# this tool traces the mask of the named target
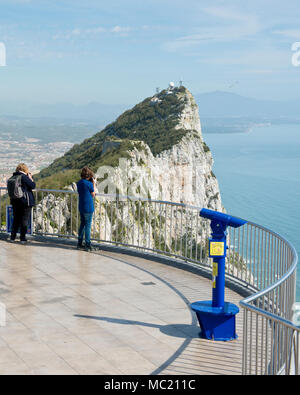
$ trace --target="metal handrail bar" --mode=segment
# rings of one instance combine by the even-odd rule
[[[174,206],[178,206],[187,208],[200,210],[201,209],[197,206],[191,205],[183,203],[167,201],[163,200],[155,200],[155,199],[139,197],[127,195],[114,194],[96,193],[95,197],[96,196],[107,197],[114,197],[117,199],[124,199],[134,201],[144,201],[154,203],[168,204]],[[64,190],[46,189],[42,189],[38,188],[34,190],[33,191],[33,192],[37,192],[58,193],[77,194],[77,192],[72,190]],[[6,190],[6,188],[4,187],[0,187],[0,190]]]
[[[286,244],[290,249],[294,257],[293,258],[293,263],[289,269],[279,280],[272,284],[268,287],[246,298],[239,303],[243,305],[245,305],[243,306],[249,305],[250,308],[250,302],[252,302],[256,299],[264,295],[278,287],[281,284],[291,276],[297,267],[298,260],[298,256],[296,251],[293,245],[288,241],[278,234],[260,225],[250,222],[247,224],[251,224],[264,230],[267,231],[276,236],[281,240],[286,243]]]

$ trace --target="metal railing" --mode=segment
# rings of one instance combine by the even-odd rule
[[[226,262],[226,277],[246,290],[250,296],[240,302],[244,314],[243,329],[243,353],[242,374],[299,374],[299,336],[300,328],[292,324],[292,307],[295,302],[295,294],[297,255],[292,245],[279,235],[259,225],[250,222],[238,229],[229,228],[227,245],[229,245]],[[184,204],[123,196],[98,194],[94,200],[95,208],[92,225],[92,240],[101,243],[106,243],[155,254],[166,255],[209,270],[213,262],[208,257],[208,238],[210,234],[210,222],[198,216],[201,208]],[[33,210],[33,234],[66,238],[76,238],[80,220],[78,209],[78,194],[70,190],[43,190],[35,190],[36,205]],[[0,214],[1,224],[0,231],[5,231],[5,205],[9,204],[5,188],[0,188]]]

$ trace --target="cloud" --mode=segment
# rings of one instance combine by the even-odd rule
[[[194,28],[194,33],[186,36],[179,37],[173,41],[169,41],[163,44],[163,48],[168,51],[173,52],[193,47],[206,42],[230,42],[250,38],[255,36],[262,30],[262,26],[258,19],[255,15],[244,14],[237,11],[218,7],[211,7],[202,9],[202,13],[206,17],[201,19],[206,21],[206,26]]]
[[[298,28],[294,29],[288,29],[272,31],[274,32],[272,33],[280,36],[284,38],[296,40],[299,40],[300,42],[300,29],[296,29]]]
[[[0,5],[4,5],[9,4],[9,5],[14,4],[27,4],[32,3],[32,0],[0,0]]]
[[[81,34],[81,30],[77,28],[75,30],[74,28],[71,32],[71,36],[72,35],[76,36]]]
[[[126,34],[132,30],[130,27],[126,27],[117,26],[113,27],[110,31],[113,33],[122,34],[120,35]]]
[[[275,71],[272,69],[248,69],[250,70],[245,70],[246,73],[257,74],[273,74]]]
[[[62,39],[66,39],[68,40],[76,38],[84,38],[101,34],[112,35],[110,34],[121,36],[127,36],[128,34],[132,29],[131,27],[125,26],[120,26],[118,25],[110,28],[106,28],[102,26],[98,26],[90,28],[79,28],[77,27],[67,32],[54,34],[52,38],[55,40]]]
[[[245,21],[250,16],[248,15],[242,14],[242,13],[236,10],[231,9],[222,7],[207,7],[202,9],[204,12],[215,17],[226,20],[230,20]]]
[[[86,33],[91,34],[96,34],[103,33],[107,31],[104,27],[99,26],[99,27],[92,28],[88,29],[86,29]]]
[[[209,55],[206,52],[205,56],[198,56],[197,63],[206,64],[213,64],[216,66],[239,66],[239,69],[245,73],[258,74],[270,74],[284,70],[290,67],[291,54],[289,49],[285,50],[276,49],[269,46],[260,46],[259,48],[247,49],[236,51],[232,50],[225,54],[216,52]]]

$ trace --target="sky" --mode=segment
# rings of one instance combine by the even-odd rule
[[[225,0],[58,0],[0,0],[0,41],[6,50],[6,67],[0,67],[0,100],[46,103],[69,102],[75,104],[85,104],[93,101],[109,104],[133,104],[154,93],[156,88],[165,88],[171,80],[177,85],[180,80],[195,94],[219,90],[228,91],[255,98],[286,100],[299,98],[300,67],[292,63],[292,56],[297,57],[297,44],[300,40],[300,11],[298,0],[253,0],[249,1]]]

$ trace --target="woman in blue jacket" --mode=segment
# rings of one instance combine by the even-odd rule
[[[78,241],[77,248],[83,248],[83,239],[85,235],[85,250],[90,251],[92,250],[91,241],[91,227],[94,210],[94,203],[93,199],[95,196],[95,179],[92,170],[87,167],[84,167],[81,172],[81,180],[77,184],[77,191],[79,195],[79,205],[80,219],[81,221],[78,233]]]

